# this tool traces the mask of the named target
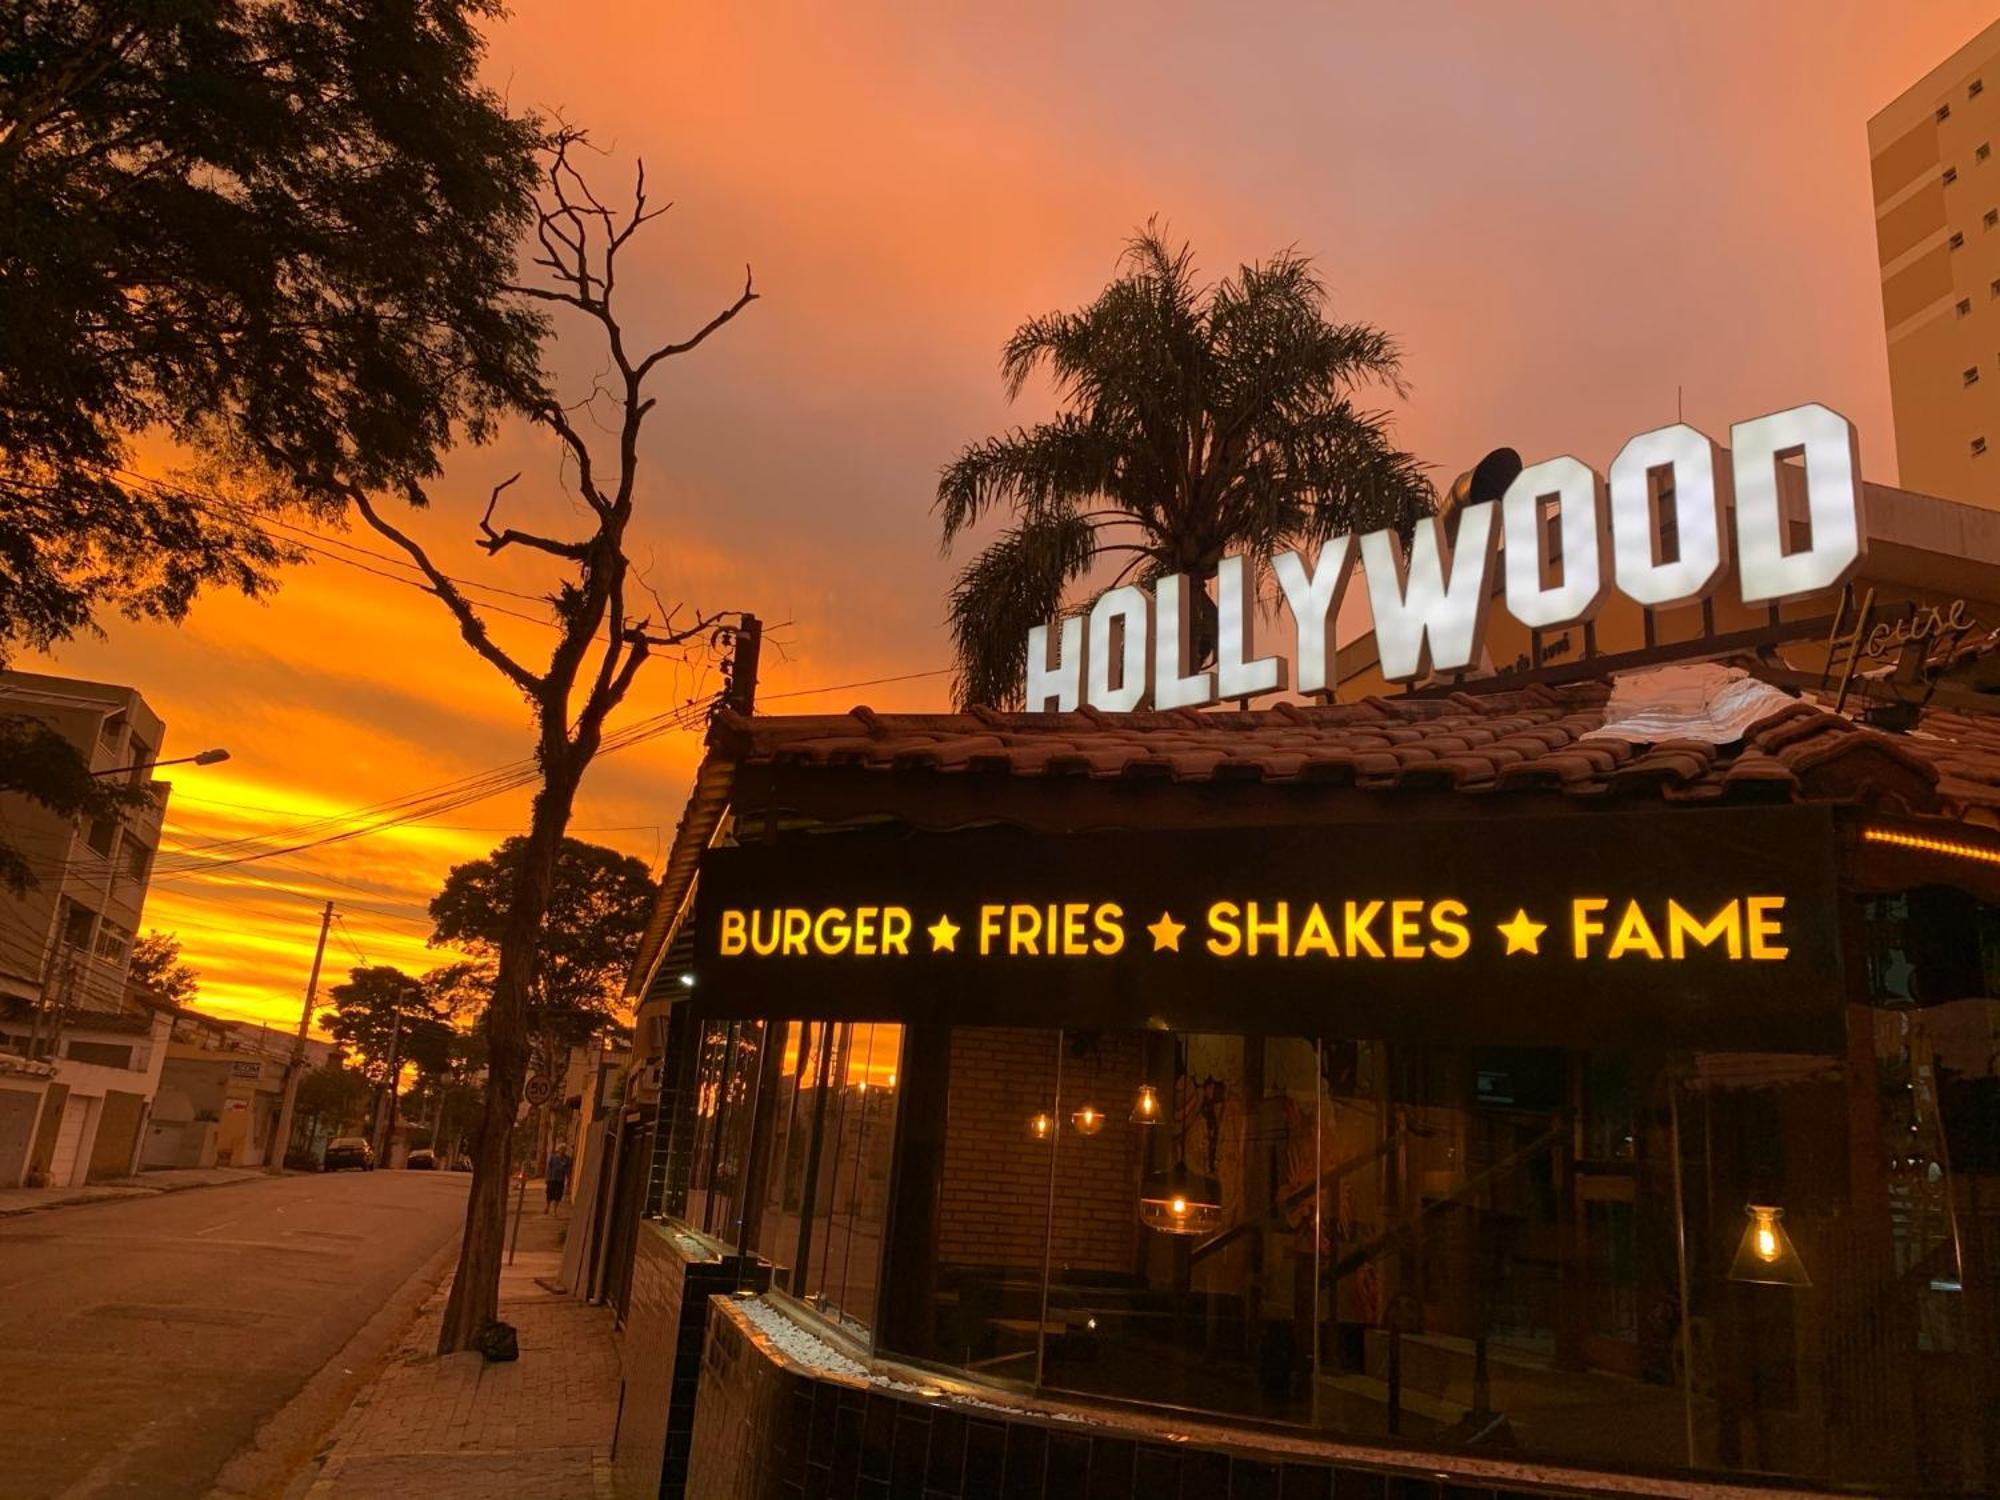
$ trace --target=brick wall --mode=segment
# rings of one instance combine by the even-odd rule
[[[1144,1131],[1126,1120],[1143,1076],[1142,1035],[1133,1032],[1103,1035],[1093,1056],[1068,1055],[1063,1059],[1062,1120],[1058,1144],[1038,1143],[1027,1132],[1031,1116],[1054,1107],[1058,1036],[1054,1031],[1007,1028],[956,1028],[952,1035],[944,1184],[940,1212],[939,1259],[946,1263],[1040,1268],[1049,1194],[1049,1155],[1056,1152],[1054,1261],[1057,1267],[1128,1273],[1135,1265],[1138,1231],[1136,1208]],[[1083,1137],[1069,1123],[1068,1115],[1087,1101],[1107,1115],[1097,1136]]]

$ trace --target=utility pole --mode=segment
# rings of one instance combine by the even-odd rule
[[[396,1121],[401,1063],[399,1055],[402,1016],[400,1000],[392,1011],[392,1031],[387,1069],[387,1091],[386,1108],[378,1111],[376,1153],[380,1164],[384,1164],[392,1146]]]
[[[297,1093],[304,1069],[306,1046],[327,939],[334,910],[334,902],[328,901],[325,906],[296,1038],[287,1072],[281,1107],[271,1153],[275,1160],[267,1160],[266,1170],[275,1174],[283,1173],[285,1157],[288,1153]]]

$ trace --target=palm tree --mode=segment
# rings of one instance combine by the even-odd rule
[[[1086,309],[1031,319],[1008,340],[1000,365],[1011,401],[1037,369],[1048,368],[1063,408],[1054,419],[970,445],[941,471],[937,494],[945,549],[998,506],[1012,513],[1007,528],[960,572],[950,596],[960,702],[1013,706],[1021,700],[1027,630],[1056,616],[1066,590],[1108,559],[1121,562],[1108,587],[1182,572],[1207,581],[1230,550],[1270,551],[1318,543],[1344,531],[1408,526],[1434,508],[1434,491],[1419,462],[1390,443],[1386,414],[1355,407],[1355,390],[1371,384],[1404,395],[1399,351],[1391,336],[1365,323],[1332,323],[1325,315],[1326,292],[1308,259],[1289,250],[1209,287],[1199,282],[1189,247],[1173,248],[1151,222],[1122,255],[1117,278]],[[1214,605],[1196,586],[1192,637],[1197,664],[1213,659]]]

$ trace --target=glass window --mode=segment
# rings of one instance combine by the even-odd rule
[[[107,919],[100,922],[94,950],[96,957],[107,962],[122,964],[126,958],[132,938],[131,931]]]
[[[763,1033],[762,1022],[709,1023],[702,1028],[693,1086],[687,1189],[681,1216],[689,1224],[727,1245],[737,1245],[741,1232],[741,1192],[751,1139]]]
[[[1135,1032],[1066,1036],[1061,1127],[1056,1145],[1056,1222],[1043,1333],[1046,1386],[1279,1421],[1309,1422],[1315,1397],[1314,1312],[1319,1047],[1299,1038]],[[1142,1088],[1159,1102],[1156,1124],[1134,1124]],[[1076,1112],[1087,1104],[1103,1111],[1104,1128],[1086,1131]]]
[[[154,852],[139,840],[128,835],[121,847],[121,854],[127,878],[136,882],[144,882],[148,876]]]
[[[833,1026],[825,1073],[814,1201],[817,1224],[815,1242],[801,1262],[808,1268],[802,1286],[805,1299],[824,1312],[863,1329],[872,1326],[887,1217],[902,1029],[899,1025],[861,1023]]]
[[[96,913],[69,898],[64,898],[62,923],[63,941],[70,947],[89,949],[95,929]]]

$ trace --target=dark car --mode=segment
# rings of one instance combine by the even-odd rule
[[[372,1171],[375,1164],[372,1148],[367,1140],[361,1137],[336,1137],[328,1144],[322,1159],[322,1169],[329,1172],[349,1168]]]
[[[408,1153],[405,1164],[407,1170],[437,1170],[437,1161],[434,1151],[428,1148],[415,1148]]]

